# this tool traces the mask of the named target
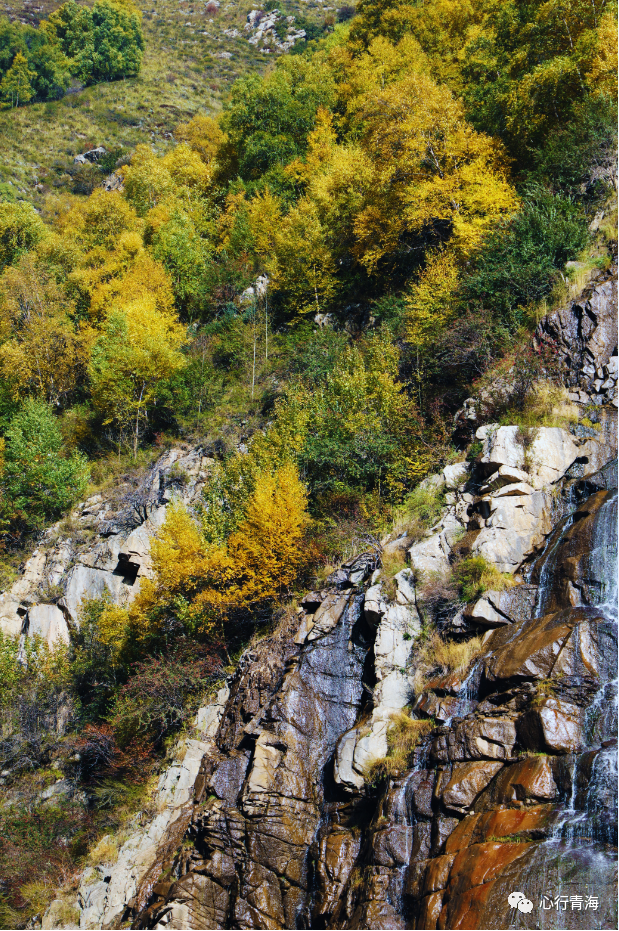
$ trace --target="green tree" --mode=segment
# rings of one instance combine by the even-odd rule
[[[328,107],[334,100],[335,86],[331,72],[322,62],[296,57],[280,59],[274,71],[265,78],[253,75],[234,84],[230,101],[225,110],[222,125],[228,135],[231,148],[224,151],[228,154],[227,172],[233,176],[237,173],[246,180],[257,179],[270,170],[282,167],[305,150],[308,135],[314,126],[318,108],[321,104]]]
[[[93,400],[96,407],[103,415],[106,423],[115,423],[120,429],[120,436],[127,429],[133,434],[133,453],[137,455],[142,422],[147,419],[149,410],[156,403],[160,383],[184,367],[185,359],[179,350],[186,339],[185,329],[178,323],[175,314],[158,310],[153,299],[146,296],[140,300],[133,301],[125,308],[112,311],[103,326],[101,335],[93,349],[89,371]]]
[[[0,481],[2,489],[2,508],[4,515],[12,524],[27,529],[41,528],[46,521],[59,517],[84,493],[88,480],[88,467],[84,455],[75,452],[71,453],[65,448],[59,424],[50,406],[40,401],[28,399],[13,417],[5,434],[4,473]]]
[[[6,73],[0,84],[0,97],[8,106],[12,108],[28,102],[34,96],[35,92],[31,82],[35,79],[36,73],[30,69],[26,58],[21,52],[17,52],[11,66]]]
[[[74,0],[70,0],[50,16],[49,23],[59,40],[63,53],[72,60],[75,73],[85,82],[111,81],[137,74],[140,68],[144,46],[144,40],[141,25],[141,14],[130,2],[103,0],[97,0],[91,10],[77,5]]]
[[[24,55],[27,55],[28,49],[26,42],[29,27],[24,28],[20,23],[11,21],[4,16],[0,18],[0,75],[4,75],[9,69],[17,53],[20,52]]]
[[[0,201],[0,272],[43,239],[47,229],[32,206],[24,203],[13,204]]]
[[[44,100],[62,99],[71,79],[71,62],[63,52],[57,39],[52,30],[45,24],[35,31],[28,43],[28,62],[34,73],[32,84],[37,98]]]

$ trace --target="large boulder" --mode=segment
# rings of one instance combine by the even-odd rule
[[[16,637],[20,635],[23,624],[23,615],[25,613],[22,608],[20,614],[20,602],[11,599],[10,595],[2,595],[0,598],[0,630],[5,636]]]
[[[571,435],[565,430],[555,427],[544,427],[524,429],[514,425],[508,426],[487,425],[477,430],[476,437],[484,443],[480,469],[490,476],[504,467],[503,475],[506,476],[505,468],[528,474],[528,482],[536,489],[541,489],[559,480],[579,455],[579,449]]]
[[[546,536],[552,530],[551,509],[551,498],[548,493],[540,491],[515,495],[504,495],[488,499],[490,514],[472,545],[472,552],[483,556],[501,571],[513,573],[520,566],[524,559],[542,545]]]
[[[64,597],[64,604],[74,624],[79,627],[82,604],[85,600],[109,597],[114,604],[122,604],[129,600],[131,589],[125,582],[125,576],[113,572],[96,569],[77,564],[69,573],[67,580]]]

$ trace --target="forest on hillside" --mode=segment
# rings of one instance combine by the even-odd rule
[[[532,352],[530,335],[541,317],[614,259],[616,244],[615,198],[617,6],[612,0],[359,0],[286,54],[274,55],[263,75],[250,71],[230,87],[216,116],[207,108],[176,126],[165,152],[145,142],[106,163],[89,195],[51,190],[39,204],[13,198],[0,201],[0,571],[4,589],[47,528],[87,496],[150,464],[176,441],[202,446],[216,461],[196,509],[173,505],[153,546],[153,574],[126,608],[102,599],[85,605],[78,639],[55,652],[36,642],[25,662],[16,640],[0,633],[0,762],[6,771],[48,766],[54,754],[79,752],[106,768],[106,778],[137,791],[195,705],[204,681],[215,682],[272,612],[332,567],[361,540],[377,540],[402,512],[429,528],[441,502],[419,483],[446,463],[479,453],[470,437],[453,438],[453,416],[471,392],[508,370],[520,389],[507,407],[497,399],[494,421],[561,426],[561,392],[552,351]],[[75,77],[85,84],[120,80],[139,71],[144,43],[140,12],[127,0],[98,0],[92,8],[69,1],[36,28],[0,21],[0,97],[9,110],[62,96]],[[0,840],[2,926],[23,927],[39,906],[26,889],[30,870],[55,883],[115,815],[108,803],[92,814],[56,813],[31,844],[29,815],[0,813],[10,844]],[[73,722],[63,749],[23,731],[24,700],[49,708],[70,694]],[[173,713],[161,712],[161,695],[172,687],[179,698]],[[540,379],[555,384],[552,403],[540,395]]]

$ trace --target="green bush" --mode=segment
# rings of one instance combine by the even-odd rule
[[[33,207],[29,204],[0,202],[0,273],[6,266],[11,264],[23,254],[35,245],[45,236],[46,228]]]
[[[587,244],[588,230],[582,209],[569,198],[538,188],[532,188],[526,196],[521,210],[487,239],[464,285],[463,296],[467,304],[492,308],[496,317],[516,325],[521,322],[524,308],[548,295],[552,288],[557,271]]]
[[[592,99],[587,97],[575,110],[574,119],[567,124],[555,129],[532,154],[532,166],[528,174],[531,180],[549,185],[553,190],[586,202],[596,201],[605,196],[610,186],[616,156],[617,134],[617,103],[602,96]]]
[[[0,479],[1,498],[0,505],[4,518],[13,525],[28,530],[40,529],[47,521],[57,518],[77,501],[87,487],[89,472],[86,458],[78,452],[69,453],[64,446],[60,426],[49,405],[39,401],[28,399],[13,417],[5,435],[6,440],[4,474]]]

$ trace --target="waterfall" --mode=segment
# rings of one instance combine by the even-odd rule
[[[564,809],[557,817],[550,838],[538,848],[533,862],[540,879],[535,885],[546,903],[561,897],[603,898],[614,894],[617,834],[617,675],[615,655],[603,657],[599,688],[585,712],[583,726],[584,749],[570,758],[571,790]],[[601,507],[595,519],[588,562],[602,583],[597,596],[591,598],[603,613],[610,643],[617,638],[617,491]],[[543,556],[544,561],[540,573],[540,592],[537,608],[544,609],[556,575],[563,569],[557,561],[558,544],[573,518],[568,516],[561,524]],[[557,929],[567,913],[549,907],[537,912],[541,929]],[[591,911],[588,926],[592,928],[605,927],[602,910]],[[527,927],[525,922],[517,922],[516,927]]]

